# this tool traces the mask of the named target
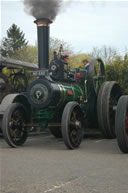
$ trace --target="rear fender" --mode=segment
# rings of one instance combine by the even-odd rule
[[[5,96],[0,105],[0,116],[3,116],[4,113],[8,107],[11,103],[18,103],[23,104],[28,112],[28,113],[30,117],[28,118],[31,118],[31,111],[32,113],[31,105],[29,103],[26,95],[22,93],[23,94],[9,94],[6,96]]]

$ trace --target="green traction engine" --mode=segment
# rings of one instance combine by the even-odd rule
[[[76,71],[72,72],[68,71],[67,63],[66,64],[63,60],[61,56],[60,58],[56,60],[54,59],[51,63],[50,69],[50,73],[53,72],[52,77],[47,75],[47,71],[45,71],[45,75],[40,76],[37,80],[33,81],[28,90],[28,98],[30,103],[33,108],[33,112],[32,119],[34,123],[39,123],[39,127],[43,129],[49,127],[52,134],[56,137],[61,137],[63,136],[65,144],[72,149],[79,146],[82,140],[84,124],[87,127],[93,127],[97,126],[96,103],[97,99],[97,95],[92,84],[91,79],[91,75],[89,76],[88,72],[84,70],[80,69],[76,69]],[[94,65],[96,62],[99,66],[98,73],[103,73],[96,76],[96,84],[101,84],[105,81],[104,71],[104,67],[102,62],[99,58],[98,60],[94,59],[90,65]],[[59,76],[59,66],[64,65],[67,70],[63,71],[63,76],[62,72],[59,80],[56,80],[56,77]],[[55,63],[59,64],[58,72],[54,73],[55,69]],[[99,85],[96,85],[97,92],[99,88]]]
[[[115,116],[116,106],[121,93],[119,85],[113,81],[111,82],[105,81],[105,73],[103,61],[99,58],[93,58],[89,66],[89,71],[77,68],[73,71],[70,71],[63,52],[62,45],[58,53],[54,52],[54,57],[49,66],[49,27],[51,20],[45,18],[36,20],[38,35],[38,52],[39,70],[31,72],[31,75],[37,78],[30,84],[26,94],[20,94],[13,99],[11,104],[6,109],[3,115],[2,128],[5,140],[10,146],[15,147],[22,145],[26,141],[28,134],[30,128],[38,127],[42,130],[49,128],[53,135],[58,138],[62,137],[67,148],[74,149],[80,146],[86,128],[94,128],[99,126],[105,138],[115,138]]]

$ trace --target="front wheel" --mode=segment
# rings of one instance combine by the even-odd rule
[[[81,108],[77,102],[69,102],[65,107],[63,112],[61,124],[62,135],[64,142],[68,149],[74,149],[79,147],[81,143],[83,136],[83,132],[82,125],[83,127],[82,121],[83,123],[83,117]]]
[[[122,96],[119,100],[117,107],[116,116],[115,122],[115,126],[116,132],[117,140],[120,150],[124,153],[128,153],[128,96]]]
[[[12,147],[17,147],[23,145],[27,138],[28,134],[27,127],[26,129],[25,125],[28,121],[28,116],[27,112],[25,108],[22,104],[18,103],[14,103],[10,104],[4,114],[2,122],[2,129],[4,137],[5,141],[6,139],[7,144],[11,146]]]

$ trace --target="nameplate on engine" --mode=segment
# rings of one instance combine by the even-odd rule
[[[30,72],[30,75],[33,76],[48,76],[49,74],[48,70],[41,70],[37,71],[34,71]]]

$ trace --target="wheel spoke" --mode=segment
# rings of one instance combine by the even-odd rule
[[[71,120],[75,121],[76,119],[77,112],[73,111],[72,113],[72,117]]]
[[[80,138],[81,134],[81,128],[77,128],[77,124],[75,123],[80,122],[80,118],[81,120],[80,115],[78,109],[76,109],[78,108],[74,109],[71,115],[71,121],[69,121],[69,135],[72,142],[73,145],[74,143],[74,145],[78,143],[79,143]]]
[[[16,138],[16,135],[17,129],[16,129],[12,131],[11,134],[12,137]]]

